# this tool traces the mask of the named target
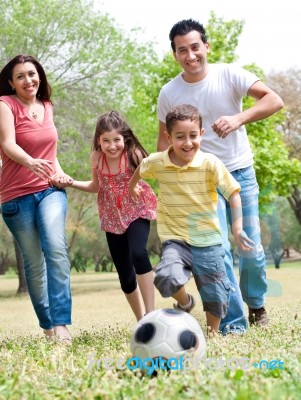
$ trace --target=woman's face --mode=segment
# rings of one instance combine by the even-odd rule
[[[39,88],[40,82],[39,75],[35,66],[35,65],[30,62],[21,63],[16,65],[13,69],[12,74],[12,80],[9,81],[9,83],[14,90],[15,88],[16,95],[22,100],[26,101],[36,97]]]

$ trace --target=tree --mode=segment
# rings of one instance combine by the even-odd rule
[[[114,19],[94,9],[93,1],[69,0],[62,2],[58,0],[2,0],[1,5],[0,22],[2,35],[1,39],[0,58],[2,66],[18,53],[26,53],[35,56],[43,65],[53,90],[53,99],[55,115],[55,122],[59,132],[60,142],[58,148],[58,157],[63,168],[78,179],[87,178],[90,174],[90,149],[96,121],[99,114],[110,109],[122,110],[125,115],[133,103],[132,90],[134,81],[138,87],[145,78],[146,65],[157,64],[157,56],[151,45],[144,46],[137,43],[134,38],[134,32],[128,33],[119,28]],[[73,219],[69,225],[74,227],[76,221],[82,223],[84,215],[88,213],[95,201],[93,196],[87,197],[87,202],[81,203],[82,199],[73,192],[69,197],[69,209],[78,210],[79,215],[72,214]],[[76,250],[76,241],[79,230],[77,226],[72,232],[70,246]],[[97,221],[97,213],[92,215]]]
[[[285,104],[285,117],[282,121],[281,126],[283,137],[288,149],[290,157],[296,158],[301,161],[301,112],[300,114],[301,106],[301,70],[290,69],[286,71],[277,73],[271,73],[268,77],[268,81],[271,87],[273,87],[280,95],[283,99]],[[287,197],[289,203],[300,225],[301,225],[301,202],[300,179],[292,185],[293,190]]]

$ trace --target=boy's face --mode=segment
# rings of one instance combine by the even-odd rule
[[[201,137],[205,129],[200,130],[198,121],[192,121],[188,119],[183,121],[177,121],[174,125],[171,133],[167,133],[168,140],[171,145],[172,143],[173,149],[169,153],[171,161],[176,165],[183,166],[192,161],[196,154],[200,150]]]

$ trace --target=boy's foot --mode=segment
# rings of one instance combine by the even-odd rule
[[[183,306],[178,303],[177,303],[173,305],[174,309],[176,309],[184,311],[188,313],[192,312],[191,311],[194,307],[196,303],[194,297],[192,295],[188,294],[189,299],[189,303],[188,304]]]
[[[262,307],[258,309],[250,308],[249,306],[249,318],[248,318],[250,325],[262,326],[266,326],[267,325],[269,321],[268,318],[267,313],[264,307]]]
[[[55,326],[54,329],[54,333],[57,339],[63,343],[67,345],[71,345],[72,343],[72,338],[70,333],[65,325],[60,325],[62,326]]]

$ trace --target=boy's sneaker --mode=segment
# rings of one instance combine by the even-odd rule
[[[173,305],[174,309],[176,309],[184,311],[188,313],[192,312],[191,311],[194,307],[196,303],[194,297],[192,295],[188,294],[189,300],[190,300],[188,304],[184,306],[183,306],[178,303],[177,303]]]
[[[248,318],[250,325],[263,326],[267,325],[269,321],[268,318],[267,313],[264,307],[262,307],[258,309],[250,308],[249,306],[249,318]]]

